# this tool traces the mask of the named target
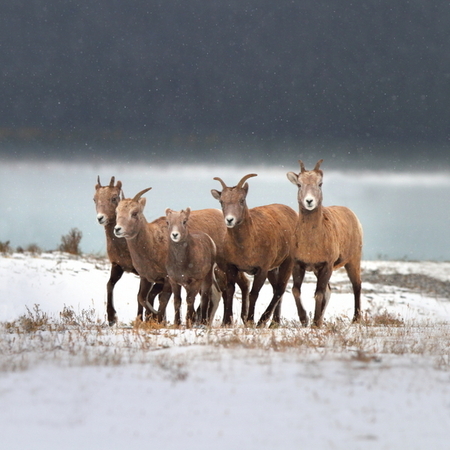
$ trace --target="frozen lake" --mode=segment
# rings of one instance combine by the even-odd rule
[[[144,188],[153,187],[147,194],[146,216],[149,221],[164,214],[165,208],[180,209],[190,206],[195,209],[220,207],[209,192],[213,188],[220,188],[220,184],[212,178],[219,175],[228,185],[235,185],[246,173],[257,173],[258,177],[249,180],[250,187],[247,202],[249,207],[272,203],[284,203],[297,210],[297,190],[286,178],[286,171],[300,171],[295,160],[291,166],[279,165],[275,167],[247,165],[237,167],[218,165],[162,165],[119,163],[42,163],[7,161],[0,165],[0,241],[9,241],[13,247],[37,244],[45,250],[57,249],[62,238],[73,226],[83,231],[81,246],[84,253],[105,253],[104,233],[102,227],[97,224],[93,198],[97,175],[101,177],[102,184],[108,184],[112,175],[123,182],[125,196],[131,197]],[[446,171],[404,173],[376,171],[336,171],[325,161],[322,167],[324,171],[324,205],[343,205],[352,209],[359,217],[365,232],[364,259],[450,260],[450,173]]]

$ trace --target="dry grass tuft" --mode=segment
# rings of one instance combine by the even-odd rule
[[[144,332],[151,332],[156,330],[160,330],[167,327],[164,323],[156,321],[156,320],[151,318],[145,321],[143,321],[137,318],[133,321],[131,325],[134,330],[138,330]]]
[[[365,313],[362,318],[360,323],[365,326],[378,327],[376,326],[397,327],[401,327],[405,325],[404,320],[398,314],[394,315],[395,314],[390,313],[385,310],[380,313],[372,315]]]
[[[322,328],[303,327],[296,321],[285,321],[277,328],[251,328],[242,326],[226,327],[203,327],[187,329],[183,327],[169,327],[153,321],[144,322],[136,321],[131,325],[110,327],[98,318],[93,308],[76,312],[71,308],[65,306],[57,317],[50,317],[36,305],[14,321],[0,324],[0,371],[24,370],[35,364],[51,361],[58,364],[79,365],[118,365],[132,363],[148,363],[151,359],[153,366],[163,371],[172,381],[182,381],[188,377],[185,352],[179,352],[180,348],[204,348],[204,352],[220,355],[221,349],[229,351],[248,352],[263,359],[275,353],[283,354],[283,358],[300,358],[305,361],[314,358],[330,358],[347,360],[365,364],[377,362],[389,355],[431,357],[434,365],[439,370],[450,371],[450,330],[446,324],[424,323],[419,324],[407,323],[401,318],[384,312],[373,316],[365,315],[359,324],[352,324],[349,319],[341,319],[327,322]],[[157,357],[156,350],[163,351],[164,356]]]

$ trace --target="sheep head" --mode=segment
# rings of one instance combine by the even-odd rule
[[[124,199],[119,202],[116,211],[116,225],[114,229],[114,234],[118,237],[123,237],[127,239],[131,239],[135,237],[146,222],[143,212],[146,204],[146,198],[141,196],[152,188],[148,188],[141,191],[132,199]]]
[[[303,162],[299,159],[300,169],[300,173],[290,172],[286,174],[289,181],[298,187],[298,200],[301,211],[313,211],[322,204],[322,194],[323,172],[319,169],[324,159],[320,159],[316,164],[313,170],[309,171],[305,169]]]
[[[188,232],[187,229],[187,224],[190,214],[191,210],[189,207],[185,209],[178,212],[167,208],[165,212],[168,228],[169,237],[173,242],[178,243],[184,241],[185,238]]]
[[[117,206],[121,198],[123,198],[122,184],[119,180],[115,185],[115,176],[111,177],[110,183],[106,186],[102,186],[98,175],[97,183],[95,187],[94,201],[96,206],[97,218],[98,223],[105,226],[109,223],[114,222]]]
[[[211,190],[213,197],[219,201],[221,205],[224,217],[225,223],[228,228],[233,228],[243,222],[248,213],[248,208],[246,202],[246,198],[249,187],[245,180],[258,175],[256,174],[248,174],[243,177],[235,187],[228,187],[218,176],[213,179],[219,181],[222,185],[223,190],[221,192],[215,189]]]

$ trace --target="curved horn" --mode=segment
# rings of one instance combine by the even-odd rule
[[[318,171],[322,162],[323,162],[323,159],[320,159],[316,164],[313,170],[316,171]]]
[[[223,189],[227,188],[227,186],[222,179],[218,177],[214,177],[213,179],[219,181],[221,184]]]
[[[242,188],[246,180],[252,177],[254,177],[258,175],[256,174],[248,174],[242,178],[239,182],[237,186],[237,188]]]
[[[301,172],[302,173],[304,173],[306,171],[303,161],[300,160],[298,161],[300,166]]]
[[[147,192],[152,189],[151,187],[149,188],[147,188],[141,191],[134,196],[133,201],[138,201],[142,195],[146,193]]]
[[[114,187],[115,179],[114,175],[113,177],[112,175],[110,182],[109,187]]]

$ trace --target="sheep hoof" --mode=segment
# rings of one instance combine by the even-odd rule
[[[280,323],[276,321],[272,321],[270,325],[269,326],[270,329],[276,329],[280,327]]]

